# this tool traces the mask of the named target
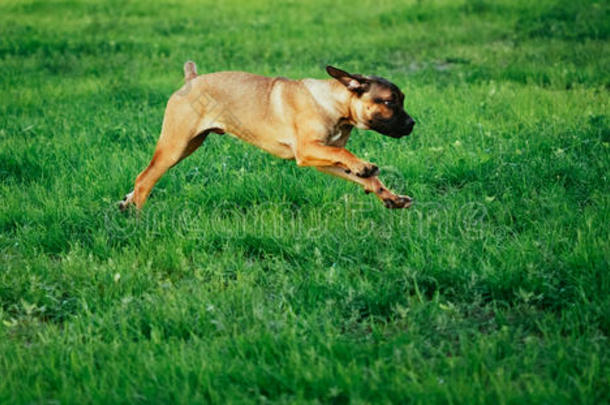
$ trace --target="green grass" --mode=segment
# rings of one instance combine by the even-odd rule
[[[245,402],[310,403],[602,403],[610,401],[610,234],[610,41],[610,9],[606,1],[318,1],[298,2],[144,2],[2,1],[0,12],[0,403],[238,403]],[[383,167],[381,175],[396,191],[413,195],[419,203],[409,211],[389,211],[358,187],[275,158],[227,136],[211,136],[199,151],[169,172],[158,184],[140,217],[120,214],[115,207],[152,155],[167,98],[182,82],[182,65],[188,58],[197,61],[200,72],[235,69],[270,75],[323,78],[325,64],[392,79],[406,92],[406,107],[418,123],[412,137],[396,140],[357,130],[347,146],[358,155]]]

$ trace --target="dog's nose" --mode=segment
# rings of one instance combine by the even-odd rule
[[[415,122],[410,116],[406,121],[406,128],[410,134],[411,130],[412,131],[415,124]]]

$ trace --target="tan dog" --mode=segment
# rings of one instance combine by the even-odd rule
[[[160,137],[150,164],[137,177],[133,191],[125,196],[118,206],[122,211],[133,203],[139,210],[143,206],[153,186],[167,170],[195,151],[210,133],[229,133],[283,159],[295,159],[298,166],[314,166],[319,170],[360,184],[367,193],[372,192],[389,208],[409,207],[413,201],[410,197],[397,195],[388,190],[377,177],[378,167],[360,159],[345,149],[352,128],[370,129],[395,138],[408,135],[416,122],[403,110],[404,95],[395,85],[383,78],[351,74],[330,66],[325,69],[335,80],[269,78],[243,72],[219,72],[197,76],[194,62],[187,62],[184,67],[186,85],[170,97],[166,109]]]

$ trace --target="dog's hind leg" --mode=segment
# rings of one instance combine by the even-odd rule
[[[200,105],[196,100],[189,98],[189,93],[177,92],[169,99],[164,116],[163,127],[153,156],[148,166],[140,173],[136,179],[133,191],[127,194],[119,204],[119,209],[123,211],[131,204],[135,204],[138,209],[142,208],[153,187],[166,171],[191,154],[201,145],[210,132],[223,134],[225,129],[214,127],[205,129],[199,128],[202,111],[197,110]],[[184,65],[185,80],[187,83],[197,77],[196,65],[190,61]]]
[[[172,140],[175,142],[167,142],[163,134],[161,137],[148,167],[141,172],[136,179],[133,191],[125,196],[124,200],[120,202],[119,208],[124,211],[131,203],[135,204],[136,208],[140,209],[144,204],[153,187],[166,171],[194,152],[203,142],[207,136],[207,132],[203,132],[186,142],[182,142],[178,140]]]
[[[335,166],[322,166],[320,167],[316,167],[319,171],[357,183],[361,185],[366,193],[374,193],[384,204],[388,208],[407,208],[411,206],[413,201],[410,196],[397,195],[392,192],[379,180],[377,176],[365,177],[367,178],[360,177],[352,173],[347,173],[342,169]]]

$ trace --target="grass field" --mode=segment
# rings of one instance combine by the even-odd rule
[[[311,403],[568,403],[599,404],[610,401],[610,232],[610,7],[607,1],[332,1],[283,2],[3,1],[0,11],[0,403]],[[210,136],[200,150],[172,170],[159,182],[140,217],[118,213],[116,206],[150,158],[159,133],[166,100],[183,83],[182,64],[195,59],[201,72],[243,70],[269,75],[325,78],[325,64],[389,78],[406,92],[406,107],[418,123],[412,137],[395,140],[368,131],[355,131],[348,149],[382,167],[381,178],[398,192],[414,196],[418,202],[411,210],[391,211],[356,186],[273,157],[228,136]]]

